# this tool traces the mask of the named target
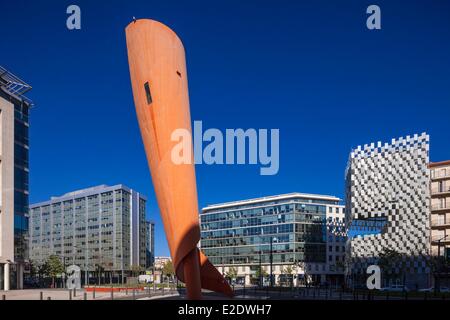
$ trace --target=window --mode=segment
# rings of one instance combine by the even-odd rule
[[[144,85],[145,91],[146,93],[147,103],[150,104],[152,103],[152,98],[150,88],[150,86],[148,82],[147,81]]]

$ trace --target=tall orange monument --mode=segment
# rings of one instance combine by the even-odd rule
[[[177,277],[186,284],[187,299],[201,299],[201,288],[223,293],[231,297],[233,293],[228,283],[202,252],[197,247],[200,237],[195,170],[193,156],[190,164],[175,164],[171,158],[172,148],[178,143],[171,140],[172,133],[178,129],[185,129],[192,134],[189,102],[187,74],[184,47],[177,35],[168,27],[156,21],[145,19],[132,21],[126,28],[126,38],[130,71],[134,100],[141,133],[152,177],[153,183]]]

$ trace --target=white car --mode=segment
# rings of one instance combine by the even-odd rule
[[[388,287],[382,288],[381,287],[380,291],[387,292],[404,292],[404,291],[408,292],[409,290],[406,286],[400,285],[393,285]]]
[[[149,275],[139,275],[138,280],[139,283],[145,283],[147,284],[152,282],[152,277]]]

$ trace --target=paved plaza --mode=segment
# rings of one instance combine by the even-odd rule
[[[174,290],[147,290],[143,291],[137,290],[131,290],[111,293],[111,292],[87,292],[83,289],[70,292],[68,289],[31,289],[27,290],[22,290],[0,291],[0,300],[113,300],[151,300],[163,298],[174,298],[180,295]]]

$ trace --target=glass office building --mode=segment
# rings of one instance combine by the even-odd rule
[[[238,282],[250,284],[259,278],[267,278],[272,273],[272,279],[275,283],[282,282],[286,278],[292,278],[289,274],[296,275],[295,280],[309,277],[312,282],[326,282],[327,275],[342,273],[340,269],[331,267],[336,261],[335,255],[330,252],[336,251],[336,243],[339,243],[337,251],[343,255],[346,237],[333,234],[338,234],[336,226],[330,227],[336,219],[343,219],[344,213],[344,207],[339,204],[340,199],[335,197],[309,194],[294,193],[213,205],[204,208],[200,214],[201,230],[201,240],[200,247],[214,265],[226,275],[232,269],[236,270]],[[333,246],[329,252],[329,244]]]
[[[33,103],[23,95],[32,89],[29,85],[5,69],[0,66],[0,186],[1,190],[0,195],[0,289],[19,289],[23,287],[23,275],[28,256],[28,214],[29,180],[29,111]]]
[[[48,201],[30,205],[30,259],[37,264],[43,263],[50,255],[57,255],[66,266],[74,264],[80,267],[84,271],[82,275],[86,278],[94,276],[97,271],[101,270],[105,272],[111,277],[123,277],[139,267],[144,269],[146,265],[146,197],[139,193],[123,185],[109,186],[103,185],[68,193],[60,197],[54,197]]]
[[[154,266],[155,256],[154,240],[155,224],[153,221],[146,221],[146,268],[150,268]]]

